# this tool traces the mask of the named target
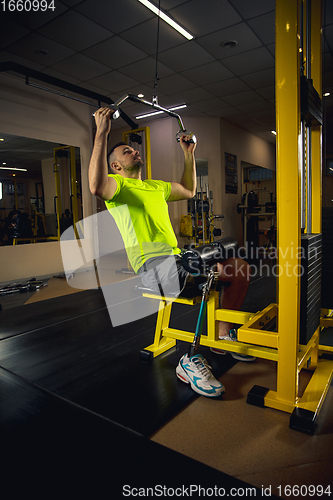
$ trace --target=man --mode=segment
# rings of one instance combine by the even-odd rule
[[[184,135],[180,140],[180,145],[184,153],[184,171],[180,182],[167,182],[141,179],[141,171],[143,164],[139,152],[124,143],[115,144],[107,158],[107,140],[111,127],[111,118],[114,111],[104,107],[100,109],[94,114],[97,128],[94,146],[89,168],[89,183],[92,194],[105,201],[107,207],[112,213],[123,238],[129,259],[135,272],[139,274],[144,285],[149,288],[156,288],[163,294],[179,294],[185,286],[188,274],[182,267],[179,257],[180,251],[169,217],[167,202],[192,199],[196,192],[196,167],[194,154],[196,145],[185,141],[190,138]],[[181,358],[175,372],[179,379],[190,384],[193,390],[202,395],[216,397],[224,392],[224,386],[214,378],[206,361],[200,353],[190,358],[186,355]],[[229,284],[222,293],[221,308],[239,309],[247,292],[249,276],[247,265],[242,259],[232,258],[217,264],[220,280]],[[236,340],[236,334],[231,323],[219,322],[219,338],[229,340]],[[237,359],[250,360],[250,357],[241,357],[233,353]],[[109,174],[108,165],[113,173]]]

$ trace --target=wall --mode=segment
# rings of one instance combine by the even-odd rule
[[[243,243],[241,215],[237,213],[237,204],[241,202],[242,195],[241,188],[241,161],[246,162],[272,170],[275,170],[275,146],[272,144],[230,123],[225,120],[221,119],[220,126],[221,154],[221,160],[222,182],[221,186],[222,206],[222,211],[225,217],[224,227],[225,235],[229,235],[235,237],[241,245]],[[225,194],[224,155],[225,152],[230,153],[237,156],[238,184],[238,194]]]
[[[11,282],[17,280],[21,280],[55,274],[63,272],[63,267],[60,249],[60,242],[50,242],[34,244],[28,244],[13,246],[6,246],[0,247],[0,282]]]
[[[88,184],[88,169],[92,145],[92,110],[87,105],[57,96],[26,86],[23,79],[0,74],[0,130],[10,134],[80,147],[83,203],[83,218],[87,217],[96,211],[97,203],[95,198],[91,196]],[[241,160],[271,169],[275,168],[275,149],[273,145],[219,118],[197,118],[184,115],[183,119],[187,129],[193,131],[198,139],[196,157],[208,160],[209,186],[214,195],[214,212],[225,216],[223,227],[225,236],[230,235],[238,238],[241,243],[242,225],[236,207],[241,200],[240,184],[241,180],[240,165]],[[0,246],[0,282],[20,278],[63,271],[59,243],[32,244],[8,249]],[[175,138],[178,128],[178,124],[175,118],[165,118],[140,123],[140,126],[150,126],[153,177],[162,179],[180,181],[183,169],[183,153]],[[225,151],[237,155],[239,182],[239,191],[237,195],[225,194],[224,155]],[[170,216],[181,247],[188,239],[179,236],[180,216],[187,213],[187,201],[169,204]],[[121,129],[114,129],[111,133],[110,146],[121,139],[122,131],[128,127]],[[18,260],[25,252],[30,257],[24,260],[25,265],[19,268],[20,276],[16,274]],[[44,251],[44,246],[52,249],[52,254]],[[43,268],[43,274],[37,271]]]
[[[187,129],[192,131],[197,136],[196,158],[208,159],[208,169],[209,189],[213,191],[214,201],[214,212],[225,216],[222,228],[224,232],[223,236],[234,236],[242,245],[242,226],[241,217],[237,212],[237,204],[241,202],[241,161],[247,162],[270,169],[275,171],[275,146],[256,136],[222,119],[216,118],[198,118],[184,115],[183,120]],[[151,138],[152,166],[152,176],[167,181],[180,181],[183,170],[183,154],[180,146],[175,139],[178,128],[177,121],[173,118],[164,118],[145,123],[144,126],[150,126]],[[238,194],[225,194],[225,171],[224,156],[225,152],[237,155],[238,179]],[[180,236],[179,231],[181,214],[187,214],[187,201],[168,204],[172,223],[181,247],[188,242],[187,238]],[[112,144],[117,141],[112,139]]]
[[[45,92],[25,85],[24,79],[12,76],[0,74],[0,131],[9,134],[80,147],[83,197],[83,217],[89,216],[93,210],[93,199],[89,191],[88,182],[88,168],[91,152],[91,115],[92,111],[87,105]],[[20,245],[8,248],[0,246],[0,282],[37,275],[54,273],[63,271],[59,243],[48,242],[28,245]],[[23,259],[23,255],[28,257]]]
[[[327,168],[324,156],[323,163],[323,176],[322,197],[323,197],[322,201],[323,207],[332,207],[333,205],[333,176],[329,175],[327,175]],[[329,153],[326,156],[327,160],[332,160],[333,158],[333,154]]]
[[[186,129],[194,133],[197,138],[197,146],[195,152],[195,157],[208,160],[208,177],[209,189],[213,191],[214,201],[214,212],[221,215],[222,207],[221,198],[219,188],[221,184],[221,179],[220,158],[221,154],[220,139],[220,122],[219,118],[197,118],[184,116],[183,119]],[[178,178],[180,180],[183,167],[183,152],[174,138],[178,130],[177,120],[173,120],[174,133],[173,137]],[[181,202],[175,211],[174,215],[176,220],[178,235],[180,224],[180,216],[187,213],[187,202]],[[189,243],[187,238],[179,237],[181,244]]]

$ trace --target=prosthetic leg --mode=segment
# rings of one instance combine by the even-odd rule
[[[192,357],[196,351],[200,341],[204,317],[205,317],[209,293],[212,286],[218,280],[218,273],[214,272],[213,268],[216,263],[227,259],[232,256],[235,257],[238,246],[237,241],[230,237],[226,237],[218,241],[192,249],[187,250],[182,256],[182,263],[184,267],[190,274],[207,276],[207,281],[201,285],[202,289],[202,299],[198,318],[194,338],[189,350],[188,356]]]
[[[202,299],[193,342],[191,344],[187,355],[182,356],[176,368],[176,376],[182,381],[190,385],[193,391],[201,395],[209,397],[218,397],[225,392],[223,384],[215,378],[210,369],[211,369],[204,357],[200,354],[196,354],[200,341],[203,323],[206,311],[209,294],[211,287],[218,277],[219,274],[210,269],[207,276],[207,280],[202,286]]]
[[[200,339],[202,331],[203,323],[205,317],[207,306],[208,299],[210,290],[212,286],[216,282],[218,278],[218,274],[212,270],[210,270],[207,277],[207,281],[202,285],[202,299],[198,318],[194,337],[193,341],[189,348],[188,357],[191,358],[196,352],[200,343]]]

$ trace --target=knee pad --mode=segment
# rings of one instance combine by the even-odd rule
[[[222,262],[232,257],[237,257],[238,243],[233,237],[226,237],[209,244],[186,250],[182,255],[182,265],[190,274],[198,276],[199,275],[206,275],[213,265],[218,262]]]

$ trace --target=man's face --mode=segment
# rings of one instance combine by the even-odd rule
[[[138,171],[142,168],[143,162],[138,151],[129,146],[122,145],[115,149],[117,161],[122,167],[125,172],[129,172]]]

